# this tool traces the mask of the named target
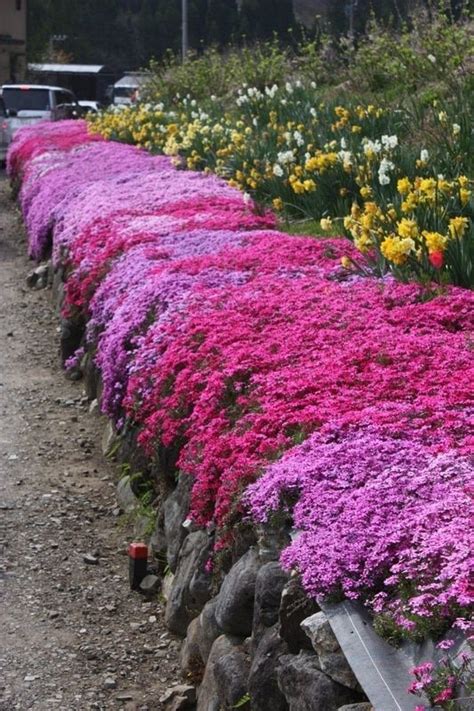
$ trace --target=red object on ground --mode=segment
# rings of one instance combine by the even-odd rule
[[[142,543],[129,543],[128,553],[130,558],[137,559],[148,559],[148,548],[146,544]]]
[[[129,574],[130,586],[132,590],[138,590],[141,582],[147,574],[147,568],[148,548],[146,544],[142,543],[131,543],[128,548],[129,560]]]

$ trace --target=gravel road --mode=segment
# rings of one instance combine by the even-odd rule
[[[9,195],[9,187],[4,175],[0,175],[0,710],[5,711],[34,709],[67,711],[93,709],[161,709],[160,697],[167,688],[179,681],[177,660],[178,642],[167,633],[162,621],[162,605],[159,599],[149,602],[129,589],[126,549],[131,525],[118,516],[114,496],[117,471],[102,457],[100,440],[103,424],[97,415],[90,415],[81,384],[66,381],[58,361],[58,324],[50,302],[50,291],[27,290],[24,279],[31,267],[25,255],[25,238],[19,214]],[[86,564],[83,557],[89,554],[99,559],[96,564]]]

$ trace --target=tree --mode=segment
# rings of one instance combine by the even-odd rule
[[[222,46],[230,43],[237,30],[238,22],[238,10],[236,0],[208,0],[206,13],[205,34],[206,44]]]
[[[240,11],[240,27],[241,33],[250,39],[269,39],[276,33],[280,36],[284,36],[287,32],[295,23],[292,0],[242,0]]]

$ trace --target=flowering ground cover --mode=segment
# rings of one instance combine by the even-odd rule
[[[340,595],[363,600],[382,620],[407,633],[440,630],[455,622],[462,626],[474,599],[472,514],[474,460],[474,292],[451,286],[401,284],[391,276],[365,276],[343,266],[341,259],[357,260],[356,248],[343,238],[319,239],[290,236],[274,230],[275,219],[219,177],[174,169],[168,157],[152,156],[138,148],[97,139],[90,142],[84,123],[64,123],[31,128],[14,142],[9,155],[9,175],[23,179],[20,200],[29,234],[31,255],[38,258],[52,249],[56,265],[65,270],[65,315],[88,322],[83,346],[93,354],[104,384],[101,407],[120,428],[131,425],[139,431],[139,442],[151,458],[161,446],[177,452],[177,467],[194,478],[190,516],[200,525],[217,524],[217,548],[225,546],[240,519],[262,521],[283,516],[291,519],[298,533],[281,560],[300,573],[306,590],[313,596]]]
[[[242,86],[232,95],[198,100],[177,94],[172,100],[141,103],[123,110],[111,109],[91,119],[91,130],[109,138],[141,146],[153,152],[168,155],[179,165],[215,173],[262,203],[272,204],[282,217],[321,219],[323,229],[345,231],[365,257],[365,265],[378,275],[391,271],[397,278],[447,282],[468,287],[474,286],[474,251],[471,114],[473,92],[460,84],[451,102],[436,100],[415,110],[403,104],[394,109],[368,102],[364,103],[346,96],[339,100],[325,97],[315,82],[296,81],[264,86]]]

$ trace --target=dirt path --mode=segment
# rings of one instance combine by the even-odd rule
[[[97,417],[89,414],[81,383],[69,383],[59,369],[57,320],[52,311],[49,291],[31,291],[25,288],[25,277],[31,266],[25,257],[25,239],[18,212],[10,200],[7,182],[3,174],[0,178],[0,710],[5,711],[19,710],[161,709],[159,699],[163,691],[179,679],[176,662],[178,643],[170,638],[161,621],[162,608],[159,600],[148,602],[128,589],[126,543],[129,531],[116,515],[114,468],[106,463],[100,449],[101,427]],[[98,565],[89,565],[83,561],[84,554],[99,555]]]

